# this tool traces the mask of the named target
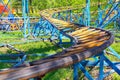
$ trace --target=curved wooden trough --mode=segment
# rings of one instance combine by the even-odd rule
[[[31,62],[29,67],[24,67],[13,69],[11,69],[3,71],[0,72],[0,80],[20,80],[32,78],[36,77],[41,76],[53,70],[61,68],[66,67],[80,61],[93,56],[100,53],[102,51],[112,44],[114,40],[114,36],[108,31],[102,30],[102,29],[87,27],[79,27],[78,25],[68,22],[52,18],[52,16],[54,13],[58,13],[58,12],[66,10],[67,9],[65,8],[56,8],[54,9],[49,9],[41,11],[40,14],[42,17],[43,18],[48,21],[55,27],[63,33],[63,34],[71,39],[72,39],[73,43],[74,44],[70,47],[66,49],[61,52],[43,59]],[[66,33],[70,31],[65,32],[64,29],[65,28],[71,28],[73,30],[70,34]],[[68,8],[67,10],[70,9],[72,8]]]

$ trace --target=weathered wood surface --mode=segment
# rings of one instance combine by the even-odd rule
[[[39,76],[45,75],[47,73],[56,69],[63,68],[61,67],[66,67],[80,61],[93,56],[100,53],[102,51],[113,43],[114,39],[114,36],[108,31],[102,30],[102,29],[86,27],[82,27],[80,28],[79,26],[72,23],[60,20],[54,19],[51,17],[54,12],[58,12],[60,11],[56,9],[51,11],[49,10],[45,10],[41,12],[41,16],[46,20],[50,22],[52,26],[53,26],[61,31],[62,31],[63,34],[64,35],[68,37],[74,41],[72,46],[66,49],[61,52],[43,59],[30,62],[30,66],[28,67],[23,67],[26,65],[22,65],[21,68],[12,69],[0,72],[0,80],[22,80],[32,78]],[[71,34],[66,33],[61,30],[62,29],[66,28],[67,27],[72,28],[73,30]],[[61,7],[61,12],[62,10],[64,11],[66,9],[62,8]]]

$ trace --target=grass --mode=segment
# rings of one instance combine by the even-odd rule
[[[37,60],[42,58],[44,57],[38,56],[30,56],[30,54],[53,54],[57,52],[60,52],[62,49],[56,45],[51,44],[53,43],[48,42],[44,42],[40,41],[40,42],[27,43],[20,45],[13,45],[17,48],[23,51],[28,55],[27,60],[30,61]],[[68,68],[64,68],[56,70],[53,71],[45,75],[45,77],[43,77],[43,80],[73,80],[73,71],[70,65]],[[20,31],[18,32],[0,32],[0,43],[4,43],[19,42],[23,42],[20,37],[23,37],[23,35]],[[6,48],[0,48],[0,52],[1,54],[8,53],[17,53],[13,51]],[[116,49],[114,50],[117,51],[119,54],[120,52],[120,43],[114,43],[112,46],[112,48]],[[0,63],[0,69],[11,67],[13,65],[7,64]],[[120,61],[120,60],[114,57],[115,56],[108,55],[108,58],[113,61]],[[112,76],[115,78],[112,80],[119,80],[120,78],[120,76],[119,75],[115,73],[116,74],[112,74]],[[93,8],[90,9],[93,11],[97,9],[96,6]],[[66,47],[71,46],[69,45],[63,45]],[[119,38],[116,38],[116,40],[119,40]],[[96,1],[97,3],[97,0],[95,0],[92,2]],[[37,13],[36,16],[38,16]],[[31,13],[30,15],[32,15]]]
[[[44,58],[40,56],[32,56],[29,54],[53,54],[57,52],[60,52],[61,51],[60,47],[56,46],[58,45],[54,46],[52,43],[48,42],[40,42],[42,41],[38,42],[28,43],[21,45],[14,45],[15,47],[16,48],[22,51],[23,51],[28,55],[27,60],[31,61],[41,59],[39,58]],[[1,53],[16,53],[16,52],[6,48],[2,48],[2,50],[0,50]],[[0,68],[2,67],[1,65]]]
[[[27,54],[29,55],[32,54],[53,54],[57,52],[60,52],[61,50],[58,46],[54,46],[52,43],[48,42],[34,42],[30,44],[29,43],[25,44],[21,45],[23,46],[19,45],[15,45],[15,47],[23,51]],[[42,58],[43,57],[29,56],[28,55],[28,60],[30,60],[30,61]]]
[[[45,75],[45,78],[44,76],[42,80],[74,80],[72,79],[73,75],[73,69],[72,71],[71,67],[67,67],[69,68],[64,68],[56,70],[53,71]]]
[[[5,31],[1,32],[0,33],[0,43],[6,43],[17,42],[21,40],[19,39],[23,37],[23,36],[21,32],[21,31],[8,32],[3,32]]]
[[[54,53],[62,51],[62,49],[56,45],[53,44],[48,41],[46,42],[40,41],[38,42],[34,42],[30,43],[28,42],[24,44],[20,45],[18,44],[14,45],[14,46],[22,51],[23,51],[28,55],[27,60],[27,61],[31,61],[36,60],[43,58],[42,56],[30,56],[33,54],[56,54]],[[43,80],[72,80],[73,78],[73,70],[70,65],[69,67],[56,70],[53,71],[45,75],[45,77],[43,77]],[[0,32],[1,37],[0,35],[1,40],[0,38],[0,43],[1,43],[5,42],[3,43],[19,42],[23,42],[24,41],[19,38],[23,37],[21,32],[19,31],[16,32],[16,31],[12,32]],[[16,52],[6,48],[0,48],[0,54],[11,53],[16,53]],[[120,43],[114,43],[111,47],[120,54]],[[13,64],[6,64],[0,63],[0,69],[7,68],[11,67]],[[120,60],[113,56],[109,55],[108,54],[108,58],[113,61],[120,61]],[[120,78],[120,76],[119,75],[115,73],[116,74],[112,74],[114,80],[119,80]],[[65,47],[69,47],[71,45],[62,45]],[[65,42],[70,40],[63,40]],[[119,34],[115,34],[118,36],[119,36]],[[116,39],[119,40],[119,38]],[[7,59],[9,59],[8,57]]]
[[[40,41],[38,42],[27,43],[20,45],[13,45],[17,48],[23,51],[28,55],[27,60],[27,61],[31,61],[36,60],[43,58],[42,56],[31,56],[31,54],[55,54],[56,52],[60,52],[62,49],[56,45],[51,44],[53,43]],[[69,67],[56,70],[53,71],[45,75],[45,77],[43,77],[43,80],[73,80],[73,70],[70,65]],[[15,31],[13,32],[0,32],[0,43],[5,43],[18,42],[22,42],[24,41],[19,38],[23,37],[23,35],[20,31],[16,31],[18,32]],[[1,54],[8,53],[17,53],[13,51],[6,48],[0,48],[0,52]],[[120,54],[120,43],[114,43],[111,47]],[[11,64],[6,64],[0,63],[0,69],[7,68],[11,67],[13,65]],[[108,58],[113,61],[120,61],[120,60],[113,56],[109,55],[108,54]],[[115,73],[116,74],[112,74],[113,78],[113,80],[119,80],[120,78],[120,76],[119,75]],[[71,46],[69,45],[63,45],[66,47]],[[119,34],[115,34],[118,36],[119,36]],[[68,40],[63,40],[66,41],[70,41]],[[119,40],[119,38],[116,39]]]
[[[27,60],[30,61],[37,60],[42,58],[44,57],[38,56],[30,56],[30,54],[53,54],[57,52],[60,52],[62,49],[56,45],[53,44],[48,41],[46,42],[41,41],[37,42],[27,43],[20,45],[17,44],[15,45],[14,46],[22,51],[23,51],[28,55]],[[53,71],[45,75],[45,77],[43,77],[43,80],[72,80],[73,78],[73,71],[70,65],[69,67],[56,70]],[[13,51],[6,48],[1,48],[0,51],[1,54],[8,53],[17,53]],[[112,49],[113,47],[119,54],[120,52],[120,43],[115,43],[112,45]],[[7,68],[11,67],[13,65],[9,64],[5,64],[1,63],[0,64],[1,65],[3,66],[0,66],[0,69]],[[110,55],[108,55],[108,58],[113,61],[120,61],[120,60],[119,60],[114,57]],[[120,78],[120,76],[115,73],[116,74],[112,74],[113,77],[114,75],[114,80],[119,80]],[[69,47],[71,45],[64,45],[65,47]],[[68,40],[64,40],[64,42],[66,41],[70,41]],[[15,40],[14,39],[13,37],[13,40],[14,41],[17,41]]]

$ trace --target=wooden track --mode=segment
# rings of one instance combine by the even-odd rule
[[[11,69],[3,71],[0,72],[0,80],[23,80],[40,76],[42,76],[47,73],[56,69],[57,69],[61,68],[66,67],[80,61],[93,56],[100,53],[102,51],[112,44],[114,40],[114,36],[108,31],[102,30],[102,29],[87,27],[79,27],[79,26],[72,23],[56,19],[52,18],[52,15],[55,13],[66,10],[67,9],[66,8],[54,8],[56,9],[49,9],[41,11],[40,14],[42,17],[43,18],[48,21],[56,28],[62,32],[63,34],[64,35],[68,37],[73,40],[73,45],[70,47],[66,49],[61,52],[43,59],[31,62],[30,61],[30,66],[26,67],[25,68],[23,64],[21,67],[22,68]],[[71,28],[73,32],[70,34],[66,33],[70,31],[64,32],[63,29],[65,28]],[[71,8],[67,8],[68,9],[72,9]]]

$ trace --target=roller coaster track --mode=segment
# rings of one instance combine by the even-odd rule
[[[81,61],[82,60],[89,58],[100,53],[101,52],[113,43],[114,39],[114,36],[108,31],[103,30],[98,28],[86,27],[79,27],[79,25],[76,25],[76,24],[64,21],[52,18],[52,16],[55,12],[56,13],[67,10],[71,10],[74,8],[69,7],[67,8],[63,8],[47,9],[40,12],[40,14],[43,19],[48,21],[52,26],[60,31],[64,35],[71,39],[73,43],[73,45],[68,48],[64,49],[63,51],[56,54],[40,60],[35,61],[28,63],[31,65],[27,67],[26,68],[23,64],[21,68],[14,68],[3,71],[0,72],[0,80],[23,80],[45,75],[47,73],[56,69],[63,68]],[[65,31],[63,30],[66,28],[71,28],[71,30]],[[70,32],[72,33],[67,33]]]

